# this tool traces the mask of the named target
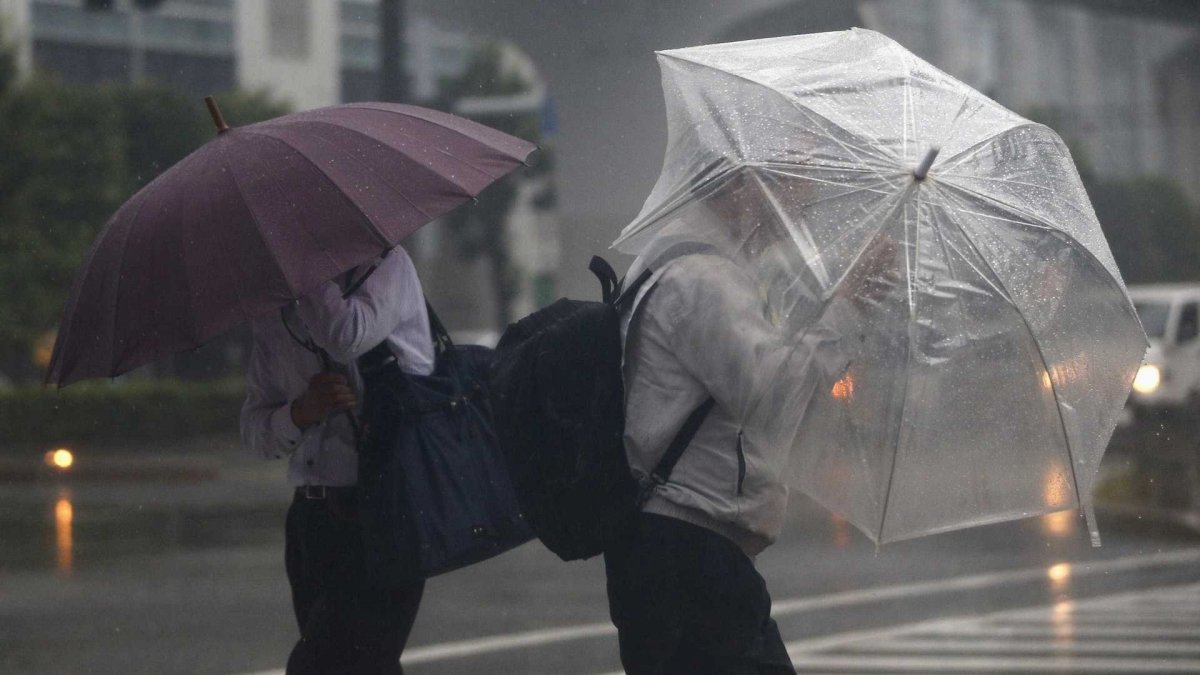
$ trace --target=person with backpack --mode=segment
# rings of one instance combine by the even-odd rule
[[[396,246],[370,272],[361,268],[326,284],[278,313],[261,317],[252,322],[253,345],[248,372],[247,397],[241,413],[242,442],[251,453],[263,459],[286,459],[295,495],[287,515],[285,564],[301,636],[289,656],[286,673],[402,673],[399,659],[419,608],[424,586],[423,578],[381,589],[366,574],[356,488],[358,477],[357,426],[351,414],[358,409],[363,385],[354,360],[383,343],[405,372],[427,376],[434,368],[434,349],[424,295],[413,264],[404,250]]]
[[[618,629],[622,664],[629,675],[686,673],[691,674],[794,673],[780,634],[770,615],[771,599],[753,558],[773,542],[782,529],[788,495],[784,474],[793,437],[815,388],[836,383],[848,367],[837,334],[812,317],[849,312],[889,289],[871,287],[867,277],[848,279],[826,304],[818,297],[811,275],[779,258],[780,243],[789,235],[756,205],[754,176],[736,173],[726,185],[677,213],[635,261],[627,278],[653,271],[624,314],[625,450],[632,475],[647,488],[640,511],[623,537],[605,549],[610,616]],[[668,475],[656,476],[663,457],[685,426],[694,426]],[[885,246],[873,253],[882,267],[895,261]]]

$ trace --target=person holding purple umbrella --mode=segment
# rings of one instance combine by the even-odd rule
[[[287,673],[403,673],[398,662],[421,602],[425,580],[418,578],[400,587],[380,588],[370,582],[365,570],[361,528],[357,516],[357,479],[356,428],[351,414],[357,409],[363,385],[354,360],[383,342],[406,373],[428,375],[434,368],[434,349],[422,288],[410,257],[397,246],[371,271],[356,269],[277,312],[252,321],[253,345],[248,374],[248,392],[240,420],[244,447],[262,459],[287,459],[289,481],[297,489],[286,519],[286,568],[301,636],[288,658]]]

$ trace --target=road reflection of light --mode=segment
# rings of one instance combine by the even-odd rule
[[[1073,491],[1071,482],[1065,471],[1064,467],[1056,462],[1051,464],[1044,475],[1043,482],[1043,497],[1045,506],[1051,508],[1068,506]]]
[[[1076,523],[1076,516],[1074,511],[1070,510],[1066,510],[1047,514],[1041,518],[1041,522],[1043,531],[1047,536],[1064,537],[1074,534]]]
[[[72,572],[73,560],[73,506],[70,500],[70,494],[64,491],[60,495],[55,505],[56,551],[56,567],[60,574],[68,575]]]
[[[1051,581],[1053,589],[1056,591],[1063,591],[1069,582],[1072,570],[1070,563],[1060,563],[1050,567],[1047,571],[1047,575]]]
[[[849,527],[847,521],[836,514],[831,514],[831,523],[833,526],[833,543],[836,549],[842,550],[848,546],[850,539]]]
[[[852,401],[854,394],[854,378],[848,373],[836,382],[835,382],[831,390],[831,395],[837,400],[847,402]]]
[[[1055,641],[1059,643],[1065,643],[1072,642],[1075,632],[1074,612],[1075,606],[1073,602],[1069,600],[1060,600],[1054,606],[1052,612],[1052,621],[1054,628]]]

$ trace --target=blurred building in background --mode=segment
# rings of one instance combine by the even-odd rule
[[[144,9],[134,0],[0,0],[0,18],[16,51],[22,76],[41,71],[80,85],[154,80],[195,98],[236,88],[266,92],[297,110],[380,97],[380,9],[378,0],[164,0]],[[548,108],[545,84],[531,61],[512,45],[459,30],[448,30],[422,14],[410,12],[403,23],[404,60],[413,103],[453,105],[454,111],[485,123],[499,116],[540,114]],[[406,242],[426,277],[448,323],[486,338],[495,328],[485,261],[461,259],[436,225]],[[551,204],[537,197],[548,192],[549,175],[538,175],[522,183],[506,221],[514,251],[513,271],[518,277],[514,308],[527,312],[552,295],[558,266],[557,223]],[[501,96],[475,96],[459,101],[443,100],[442,85],[462,75],[476,54],[494,44],[505,61],[501,67],[527,84],[523,94]]]
[[[250,89],[264,89],[300,109],[379,97],[378,0],[165,0],[152,9],[139,9],[134,0],[109,0],[109,9],[89,8],[88,0],[0,0],[0,8],[19,49],[23,71],[44,70],[78,83],[124,82],[149,77],[190,93],[226,90],[238,86]],[[437,96],[440,81],[462,72],[482,38],[441,28],[419,14],[408,18],[404,38],[415,100],[431,100]]]
[[[588,2],[581,0],[408,0],[410,6],[446,25],[479,34],[505,36],[533,57],[559,104],[561,209],[564,222],[560,281],[568,295],[595,297],[594,282],[585,270],[590,255],[604,252],[619,230],[635,216],[658,174],[666,139],[659,75],[652,51],[716,42],[865,27],[885,33],[934,64],[991,95],[1010,108],[1056,126],[1100,179],[1153,175],[1175,178],[1196,204],[1200,204],[1200,188],[1193,165],[1200,152],[1196,133],[1200,112],[1186,93],[1195,90],[1196,39],[1200,34],[1200,4],[1187,0],[724,0],[630,0],[622,2]]]
[[[714,42],[864,26],[888,34],[918,54],[1019,113],[1053,125],[1070,140],[1082,163],[1102,180],[1155,175],[1175,179],[1196,205],[1200,201],[1200,11],[1191,0],[705,0],[612,0],[406,0],[405,60],[413,97],[419,102],[438,97],[439,83],[456,76],[484,42],[502,41],[529,61],[534,102],[542,106],[552,93],[557,106],[555,179],[563,231],[548,240],[537,218],[515,215],[513,243],[525,256],[531,241],[541,242],[537,262],[522,261],[541,280],[525,286],[545,288],[545,267],[557,270],[557,293],[594,298],[594,282],[585,270],[590,255],[604,252],[622,226],[635,215],[658,173],[665,142],[665,124],[654,50]],[[166,0],[152,12],[130,12],[134,0],[112,0],[113,11],[85,12],[82,0],[0,0],[0,7],[20,48],[22,67],[47,69],[73,81],[129,80],[142,73],[198,96],[230,87],[263,88],[301,108],[377,97],[379,0]],[[527,95],[484,104],[464,103],[463,114],[493,115],[497,105],[517,106],[501,114],[514,115],[533,104]],[[465,321],[492,315],[482,307],[473,312],[453,310]],[[442,251],[437,242],[418,240],[416,248]]]

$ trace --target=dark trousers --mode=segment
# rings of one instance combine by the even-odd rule
[[[605,553],[610,613],[619,633],[621,659],[627,675],[733,675],[769,673],[795,674],[776,625],[770,617],[770,597],[750,558],[729,540],[709,530],[672,518],[642,513],[625,541]]]
[[[411,630],[424,589],[424,580],[399,588],[381,588],[367,583],[361,534],[353,490],[344,490],[323,499],[310,499],[297,495],[288,512],[286,530],[286,566],[301,637],[290,654],[287,665],[287,675],[328,674],[401,674],[399,658]]]

